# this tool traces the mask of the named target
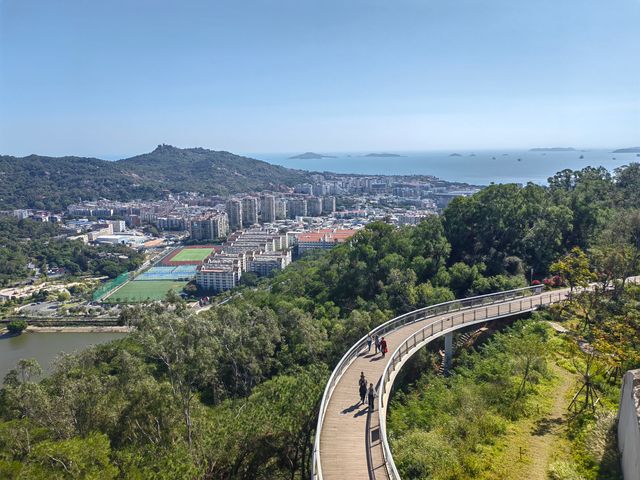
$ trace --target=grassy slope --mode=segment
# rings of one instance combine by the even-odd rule
[[[541,385],[534,401],[537,407],[535,414],[511,424],[508,428],[508,433],[498,441],[493,449],[487,453],[492,457],[492,469],[478,478],[485,480],[519,480],[525,478],[531,480],[544,480],[548,478],[548,468],[554,461],[570,458],[570,444],[567,438],[566,419],[567,407],[576,382],[576,376],[556,364],[549,364],[555,377]]]

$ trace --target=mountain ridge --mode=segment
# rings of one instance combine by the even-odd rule
[[[167,190],[171,192],[192,191],[210,195],[226,195],[248,191],[277,190],[306,180],[309,173],[276,165],[224,151],[217,151],[197,147],[184,149],[164,144],[150,152],[114,161],[88,157],[69,156],[55,157],[32,154],[24,157],[0,156],[0,209],[31,208],[58,210],[80,200],[95,200],[101,198],[128,200],[156,198],[158,190]]]

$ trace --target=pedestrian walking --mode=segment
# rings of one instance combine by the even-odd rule
[[[374,407],[374,402],[376,394],[373,383],[370,383],[370,385],[368,391],[368,401],[369,411],[373,413]]]
[[[368,354],[370,351],[372,343],[372,339],[371,335],[368,335],[367,342],[368,350]]]
[[[384,357],[388,350],[387,343],[386,339],[383,336],[380,342],[380,349],[382,356],[383,357]]]
[[[366,380],[364,383],[360,383],[359,387],[360,403],[361,404],[365,404],[365,400],[367,393],[367,387]]]
[[[380,338],[376,334],[374,338],[375,346],[375,353],[379,353],[378,352],[380,348]]]

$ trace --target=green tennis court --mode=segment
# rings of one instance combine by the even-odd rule
[[[179,294],[188,282],[182,281],[159,280],[149,281],[137,281],[135,280],[125,285],[104,300],[110,303],[133,303],[142,302],[146,300],[163,300],[168,292],[173,289]]]
[[[213,250],[213,248],[187,248],[189,247],[183,249],[179,252],[173,257],[171,259],[172,262],[193,261],[201,261],[205,259]]]

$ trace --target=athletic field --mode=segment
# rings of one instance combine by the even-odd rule
[[[194,248],[186,247],[170,258],[170,262],[186,262],[201,261],[205,259],[208,255],[212,253],[213,248]]]
[[[104,300],[109,303],[133,303],[142,302],[146,300],[163,300],[168,292],[172,289],[176,291],[176,293],[180,293],[187,282],[183,281],[160,280],[146,281],[141,281],[135,280],[128,283],[116,291]]]

